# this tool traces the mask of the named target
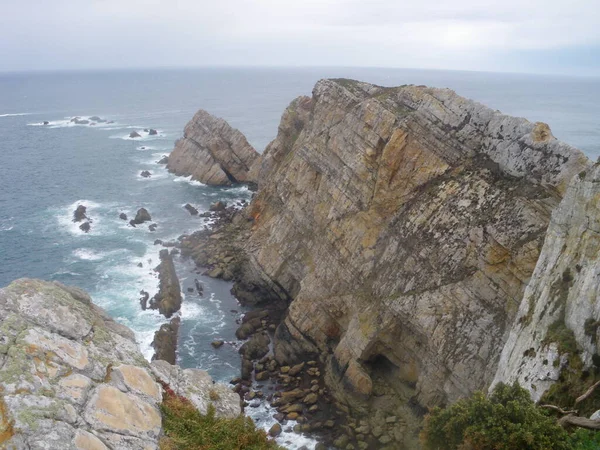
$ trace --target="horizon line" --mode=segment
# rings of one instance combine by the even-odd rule
[[[259,70],[263,69],[278,70],[293,69],[297,70],[322,69],[349,69],[427,71],[448,72],[482,74],[494,74],[567,78],[588,79],[600,79],[600,73],[585,73],[581,74],[548,72],[526,72],[459,69],[429,68],[385,66],[334,65],[249,65],[227,64],[215,64],[213,65],[183,66],[150,66],[128,67],[112,67],[41,69],[30,69],[0,70],[0,76],[11,75],[55,74],[68,73],[91,73],[114,72],[132,72],[182,70],[209,70],[230,69]]]

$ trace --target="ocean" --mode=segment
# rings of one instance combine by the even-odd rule
[[[200,107],[226,120],[243,132],[260,153],[275,136],[280,116],[287,104],[298,95],[309,95],[317,79],[329,77],[353,78],[388,86],[412,83],[451,88],[460,94],[506,113],[548,123],[556,137],[580,149],[595,160],[600,154],[600,79],[468,72],[392,69],[322,68],[216,68],[210,69],[0,74],[0,287],[20,277],[34,277],[76,285],[88,291],[96,303],[107,310],[114,318],[134,330],[144,355],[150,359],[152,335],[165,320],[155,311],[141,311],[139,290],[155,293],[159,284],[152,269],[157,265],[160,246],[154,245],[155,239],[172,240],[205,226],[202,218],[191,216],[182,206],[189,202],[203,212],[219,198],[234,203],[252,196],[246,187],[212,188],[168,173],[157,161],[170,152],[187,122]],[[226,382],[239,374],[239,358],[236,345],[227,344],[215,351],[209,343],[217,338],[235,342],[236,321],[244,311],[229,293],[230,284],[198,275],[190,262],[177,260],[177,268],[186,297],[183,304],[178,356],[181,366],[205,368],[216,380]],[[140,206],[147,208],[158,227],[153,233],[145,226],[133,228],[118,218],[121,211],[132,217]],[[87,235],[71,219],[78,204],[86,205],[93,224]],[[267,405],[246,410],[266,430],[274,423]],[[279,441],[291,449],[312,443],[311,439],[284,432]],[[96,115],[110,122],[76,125],[69,120],[76,115],[84,119]],[[198,277],[206,287],[204,297],[186,291]],[[152,137],[142,130],[155,128],[159,133]],[[139,131],[142,138],[129,139],[131,131]],[[151,171],[151,178],[140,177],[142,170]]]

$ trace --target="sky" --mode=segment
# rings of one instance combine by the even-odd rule
[[[600,0],[292,0],[0,0],[0,71],[95,69],[163,67],[230,66],[346,66],[414,68],[539,73],[600,76]]]

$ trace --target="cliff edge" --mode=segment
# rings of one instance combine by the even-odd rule
[[[0,449],[38,448],[51,449],[155,449],[163,432],[159,406],[162,401],[163,389],[159,381],[166,383],[179,395],[186,396],[200,412],[206,413],[209,404],[214,404],[218,416],[234,417],[240,414],[239,396],[223,385],[214,384],[206,372],[199,370],[182,370],[163,361],[147,362],[140,353],[132,331],[114,321],[102,310],[93,304],[89,296],[80,289],[38,280],[21,279],[0,290]]]
[[[513,326],[501,356],[494,383],[517,381],[529,390],[536,402],[547,393],[549,399],[567,407],[573,405],[577,390],[584,391],[580,386],[589,387],[599,378],[595,373],[600,366],[600,266],[599,262],[600,248],[600,167],[596,166],[575,176],[560,205],[553,213],[540,257],[530,282],[526,290]],[[568,396],[557,397],[561,390]]]

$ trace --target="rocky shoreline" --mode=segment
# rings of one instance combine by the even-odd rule
[[[244,270],[247,256],[241,245],[250,230],[252,219],[248,214],[248,209],[231,207],[211,212],[212,224],[207,228],[187,236],[180,236],[178,246],[182,256],[191,258],[200,272],[205,275],[233,282],[232,292],[241,304],[253,308],[243,316],[235,335],[243,343],[239,350],[241,361],[241,375],[231,380],[235,392],[239,394],[243,408],[253,408],[265,401],[278,411],[272,416],[279,422],[268,431],[275,438],[283,430],[309,435],[321,442],[314,448],[321,449],[332,447],[343,449],[394,448],[394,442],[415,442],[416,434],[407,439],[405,424],[394,415],[379,415],[372,422],[354,414],[347,406],[336,401],[330,394],[325,384],[323,363],[316,357],[291,366],[277,361],[273,350],[275,345],[284,346],[281,336],[276,344],[275,333],[287,313],[288,303],[279,297],[275,298],[270,289],[261,287],[251,273]]]
[[[233,293],[241,303],[255,309],[241,325],[238,336],[249,339],[243,346],[242,373],[235,386],[251,407],[258,393],[275,404],[282,420],[296,420],[295,430],[302,432],[324,423],[311,403],[314,386],[335,425],[331,433],[323,432],[323,442],[344,449],[416,447],[422,418],[426,411],[490,386],[508,336],[521,309],[546,311],[521,302],[539,260],[551,216],[578,175],[582,180],[592,164],[580,151],[554,138],[547,124],[511,117],[459,96],[452,91],[421,86],[380,87],[350,79],[319,80],[311,97],[296,98],[283,113],[277,136],[243,174],[245,181],[257,183],[258,191],[246,209],[226,213],[212,228],[180,238],[181,255],[190,256],[207,275],[233,281]],[[226,146],[213,143],[245,143],[238,132],[202,110],[188,124],[184,138],[169,158],[169,170],[212,184],[232,184],[227,173],[237,147],[230,145],[231,153],[220,153]],[[263,392],[268,380],[273,386],[273,397]],[[295,378],[288,371],[301,367]]]

